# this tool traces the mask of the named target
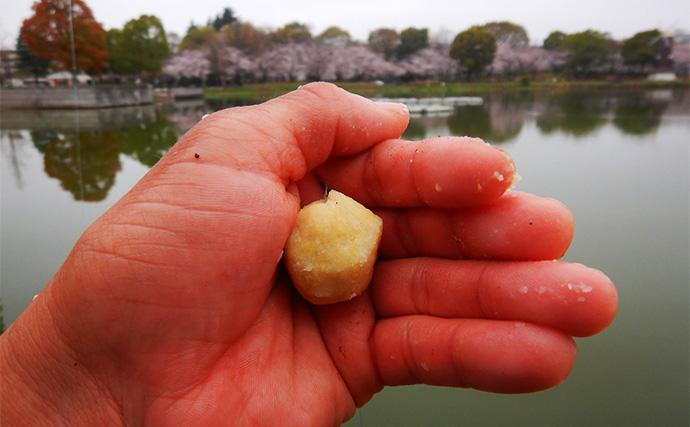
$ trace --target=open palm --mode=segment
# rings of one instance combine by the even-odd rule
[[[564,379],[572,365],[576,349],[570,337],[597,334],[612,321],[617,303],[614,287],[603,274],[582,266],[550,261],[564,255],[573,233],[572,217],[560,203],[508,190],[516,176],[512,160],[502,151],[468,138],[439,138],[416,143],[396,140],[406,128],[408,115],[402,106],[374,103],[326,84],[314,84],[258,106],[225,110],[209,116],[184,136],[127,195],[86,231],[50,285],[2,338],[7,343],[31,333],[53,337],[43,352],[55,354],[92,396],[91,417],[118,418],[128,423],[217,425],[234,424],[329,425],[343,422],[385,385],[421,383],[478,388],[498,392],[529,392],[551,387]],[[373,281],[366,294],[347,302],[328,306],[311,306],[294,291],[280,264],[283,247],[300,206],[322,196],[325,183],[373,208],[384,220],[384,233]],[[41,333],[22,325],[42,321]]]

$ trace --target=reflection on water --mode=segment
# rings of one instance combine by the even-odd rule
[[[115,180],[117,173],[121,170],[120,155],[124,154],[148,167],[153,166],[185,132],[195,124],[208,108],[202,101],[188,103],[179,103],[172,105],[133,107],[100,110],[10,111],[2,114],[2,131],[8,145],[7,155],[18,179],[21,175],[17,151],[12,148],[22,139],[21,129],[28,129],[31,142],[44,157],[45,173],[50,177],[58,180],[62,188],[72,194],[75,200],[90,201],[104,201]]]
[[[583,137],[597,130],[607,123],[612,122],[615,127],[628,134],[641,136],[655,131],[658,127],[663,113],[670,104],[681,110],[688,104],[687,92],[678,92],[664,91],[660,93],[652,91],[647,92],[588,94],[569,92],[546,95],[530,93],[511,95],[489,95],[482,106],[459,106],[447,119],[447,124],[451,134],[477,136],[493,143],[500,143],[512,140],[519,134],[526,119],[530,116],[537,116],[536,123],[542,133],[547,134],[559,132],[576,137]],[[417,135],[421,132],[413,130]]]
[[[76,200],[93,201],[101,201],[106,197],[115,180],[116,173],[120,170],[119,153],[117,140],[113,132],[108,131],[98,134],[85,131],[81,132],[66,132],[55,135],[52,131],[49,135],[36,135],[32,132],[33,141],[45,141],[46,145],[36,148],[43,149],[45,161],[45,171],[47,175],[60,181],[62,188],[70,192]]]
[[[44,157],[45,173],[52,178],[59,180],[62,188],[72,194],[75,200],[98,201],[104,200],[120,169],[120,154],[126,155],[150,168],[204,113],[227,107],[221,100],[210,103],[195,101],[165,105],[96,110],[18,111],[3,112],[1,126],[3,136],[8,149],[4,150],[13,168],[19,168],[16,150],[11,149],[21,136],[16,130],[29,130],[32,143]],[[476,136],[492,143],[505,143],[519,136],[526,119],[535,117],[538,128],[544,135],[558,132],[578,138],[587,136],[609,122],[626,134],[640,136],[654,132],[660,125],[662,115],[671,106],[680,114],[688,105],[687,91],[640,91],[620,94],[568,92],[549,94],[527,92],[507,95],[495,94],[486,96],[483,105],[456,106],[453,112],[446,116],[415,116],[403,137],[410,139],[418,139],[434,135],[435,129],[442,128],[440,134]],[[20,186],[21,171],[16,170],[15,175]]]
[[[30,129],[31,142],[44,157],[46,175],[59,181],[62,188],[72,194],[75,200],[98,201],[105,199],[120,169],[120,154],[126,155],[149,167],[162,157],[181,135],[194,125],[204,113],[226,107],[221,100],[211,104],[195,101],[171,105],[134,107],[99,110],[13,111],[2,113],[2,133],[10,148],[5,154],[14,168],[18,168],[16,152],[10,147],[17,142],[18,135],[14,130]],[[576,137],[584,137],[610,122],[624,133],[639,136],[654,132],[659,126],[663,114],[670,105],[681,111],[688,103],[687,91],[640,92],[622,94],[598,93],[586,94],[569,92],[546,95],[530,93],[504,95],[496,94],[485,97],[483,105],[456,106],[451,115],[430,117],[420,116],[413,118],[404,136],[409,139],[418,139],[433,135],[433,128],[447,127],[442,134],[475,136],[492,143],[508,142],[519,135],[526,119],[536,116],[537,127],[544,134],[558,132]],[[17,170],[14,175],[18,177],[22,174]]]
[[[689,199],[688,167],[690,127],[690,103],[688,91],[610,91],[498,94],[485,96],[481,106],[458,106],[451,114],[414,116],[403,138],[415,140],[440,135],[475,135],[504,148],[515,158],[523,180],[517,188],[562,200],[573,210],[578,226],[567,260],[581,262],[606,271],[619,286],[621,312],[612,327],[597,337],[577,341],[581,351],[571,378],[554,390],[526,396],[499,396],[471,391],[418,387],[390,388],[376,396],[349,425],[455,425],[458,421],[475,426],[514,425],[688,425],[688,369]],[[2,112],[0,127],[2,150],[2,237],[0,313],[6,325],[12,322],[49,280],[86,226],[116,201],[205,114],[228,106],[221,101],[98,110],[20,111]]]

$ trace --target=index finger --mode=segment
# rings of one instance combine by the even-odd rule
[[[285,184],[300,180],[313,169],[333,157],[355,155],[384,140],[400,137],[407,126],[409,117],[406,107],[402,104],[376,102],[348,92],[332,84],[324,83],[310,83],[297,90],[257,105],[230,108],[213,113],[192,129],[158,162],[157,167],[189,163],[196,165],[201,162],[218,166],[230,171],[234,170],[278,178]]]
[[[357,155],[333,159],[315,170],[321,181],[370,207],[413,207],[456,208],[481,205],[497,199],[514,185],[518,177],[512,158],[503,150],[485,143],[481,139],[465,137],[440,137],[414,142],[395,140],[384,141]]]

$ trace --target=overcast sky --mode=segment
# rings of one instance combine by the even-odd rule
[[[656,28],[665,31],[683,30],[690,33],[690,0],[546,0],[435,0],[250,0],[234,1],[222,0],[86,0],[96,19],[105,29],[122,28],[127,21],[145,14],[154,15],[161,19],[166,31],[184,35],[191,22],[204,25],[209,19],[221,13],[225,7],[230,7],[238,18],[255,26],[275,29],[295,21],[308,24],[314,36],[333,24],[348,31],[355,40],[366,41],[370,31],[380,28],[392,28],[400,31],[409,27],[428,28],[431,35],[443,33],[449,38],[473,25],[479,25],[494,21],[509,21],[523,26],[527,31],[532,44],[540,44],[549,33],[556,30],[573,33],[591,29],[608,33],[615,39],[625,39],[638,32]],[[0,5],[0,44],[5,48],[13,48],[22,22],[33,14],[31,7],[35,0],[1,0]]]

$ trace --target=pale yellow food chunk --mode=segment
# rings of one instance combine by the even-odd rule
[[[305,299],[315,304],[328,304],[348,300],[360,294],[367,288],[372,276],[382,232],[382,220],[372,212],[351,198],[339,192],[331,190],[326,199],[320,200],[303,207],[298,214],[295,226],[286,243],[284,262],[295,287]]]

